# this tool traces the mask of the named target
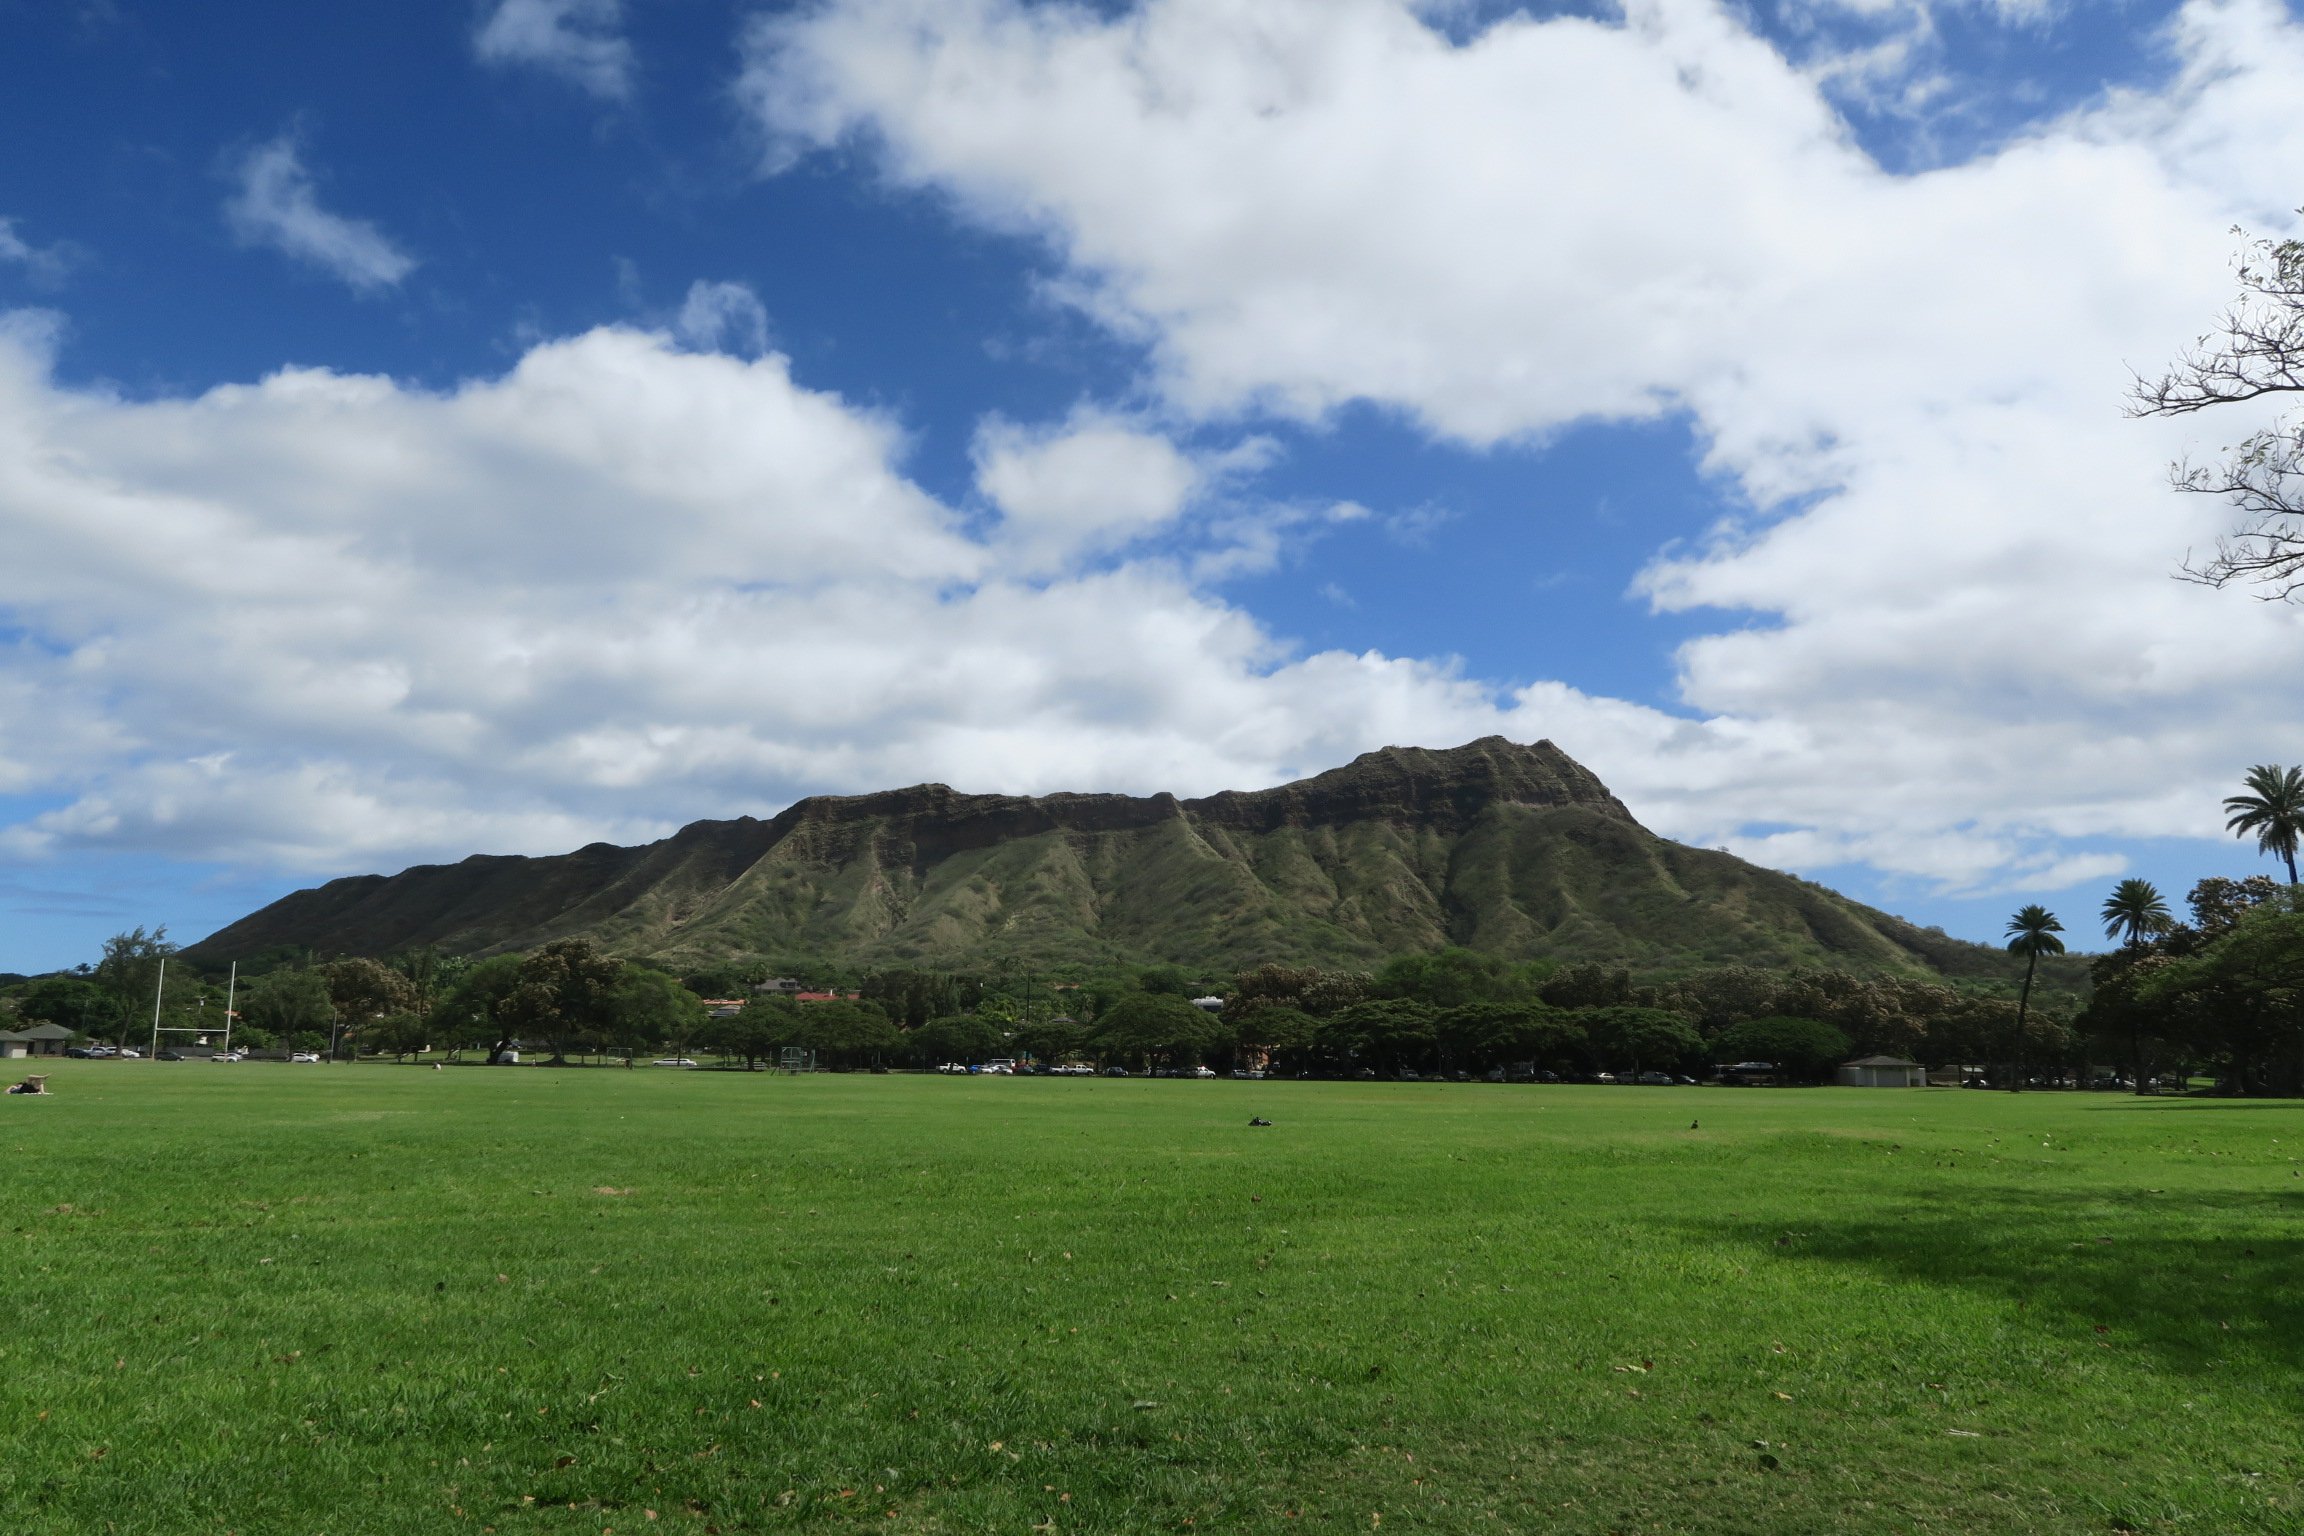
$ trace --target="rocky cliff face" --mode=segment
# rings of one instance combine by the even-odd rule
[[[1389,747],[1297,784],[1190,800],[1098,794],[971,795],[933,784],[867,795],[802,799],[772,819],[699,822],[642,849],[598,844],[554,858],[486,857],[334,882],[284,898],[193,947],[194,958],[216,961],[292,944],[327,954],[385,954],[424,943],[467,954],[516,949],[582,933],[623,952],[692,961],[751,954],[830,953],[870,963],[957,965],[1003,955],[1034,961],[1165,960],[1219,967],[1270,959],[1352,965],[1458,942],[1517,956],[1552,955],[1655,963],[1820,961],[1867,970],[1957,969],[1980,953],[1781,874],[1652,836],[1593,774],[1546,741],[1524,746],[1493,736],[1447,751]]]

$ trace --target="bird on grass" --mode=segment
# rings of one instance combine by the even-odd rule
[[[1699,1129],[1699,1122],[1693,1119],[1688,1129],[1694,1131]]]
[[[1252,1117],[1248,1123],[1252,1127],[1269,1127],[1274,1123],[1261,1117]]]

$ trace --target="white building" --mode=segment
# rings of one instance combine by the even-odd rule
[[[1843,1064],[1837,1069],[1837,1083],[1842,1086],[1871,1087],[1928,1087],[1925,1069],[1918,1062],[1882,1055],[1875,1055],[1856,1059]]]

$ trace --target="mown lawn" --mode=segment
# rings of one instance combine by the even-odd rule
[[[829,1526],[883,1531],[2294,1532],[2304,1528],[2304,1110],[2297,1105],[1968,1093],[1133,1082],[67,1062],[48,1100],[0,1099],[7,1325],[0,1337],[0,1532],[25,1533],[731,1532]]]

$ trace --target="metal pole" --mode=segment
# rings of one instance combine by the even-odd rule
[[[159,966],[156,980],[152,1032],[152,1059],[157,1059],[162,999],[164,987],[166,956],[162,955],[159,960]]]
[[[225,1049],[228,1054],[231,1048],[231,1033],[234,1016],[233,1008],[236,995],[236,969],[237,963],[235,959],[231,964],[228,980],[227,1007],[225,1011]]]

